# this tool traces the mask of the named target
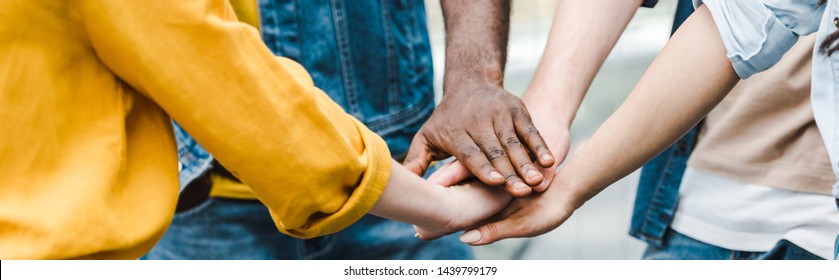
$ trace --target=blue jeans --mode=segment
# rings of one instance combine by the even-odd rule
[[[276,228],[267,208],[257,200],[243,200],[219,198],[212,198],[193,208],[176,214],[172,222],[173,224],[160,241],[143,259],[293,259],[355,259],[368,260],[391,259],[401,260],[408,259],[473,259],[472,249],[463,245],[454,234],[435,241],[423,241],[414,237],[413,225],[386,220],[372,215],[367,215],[353,225],[338,233],[317,238],[302,240],[281,234]]]
[[[835,260],[839,260],[839,236],[838,234],[835,242],[834,251],[835,256],[834,257]]]
[[[821,260],[823,259],[805,250],[786,240],[782,240],[777,243],[774,248],[764,252],[752,252],[731,250],[719,247],[696,240],[671,229],[667,234],[662,247],[648,246],[643,256],[643,259],[652,260]]]
[[[189,209],[176,213],[168,230],[154,248],[141,259],[151,260],[182,259],[240,259],[244,260],[275,259],[298,260],[318,259],[399,260],[463,260],[474,259],[473,251],[471,247],[460,242],[455,234],[431,241],[423,241],[415,237],[413,225],[384,219],[371,215],[367,215],[349,227],[337,233],[310,239],[297,239],[280,233],[276,227],[266,206],[257,200],[228,199],[211,197],[207,200]],[[432,173],[441,165],[432,165],[427,174]]]

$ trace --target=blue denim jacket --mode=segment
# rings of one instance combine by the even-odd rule
[[[736,72],[743,79],[772,67],[792,46],[800,36],[819,31],[816,42],[821,42],[829,34],[837,30],[834,21],[839,14],[839,2],[830,1],[824,6],[819,6],[818,0],[785,1],[777,0],[749,1],[722,0],[705,0],[719,30],[729,57]],[[648,164],[643,168],[631,224],[630,234],[655,246],[661,246],[663,237],[672,221],[678,198],[678,189],[688,158],[697,138],[695,128],[682,139]],[[835,174],[839,175],[839,149],[839,101],[837,89],[839,68],[839,54],[829,57],[814,50],[811,97],[815,119],[827,147]],[[833,191],[839,204],[839,184],[834,184]],[[702,1],[693,0],[697,6]]]
[[[424,0],[377,1],[319,0],[296,1],[292,0],[259,0],[261,30],[264,42],[276,55],[290,58],[302,64],[309,72],[315,84],[354,117],[361,121],[385,140],[394,158],[401,159],[405,155],[413,137],[430,115],[434,107],[433,80],[433,68],[427,28]],[[181,170],[180,179],[182,188],[212,167],[212,156],[176,124],[176,132]]]

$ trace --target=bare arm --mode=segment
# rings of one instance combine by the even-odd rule
[[[533,81],[522,99],[536,127],[546,142],[555,159],[554,165],[540,170],[547,178],[534,190],[541,191],[547,188],[557,167],[565,158],[569,149],[569,129],[584,96],[598,71],[629,22],[641,4],[642,0],[589,0],[585,1],[573,0],[559,0],[546,47]],[[440,170],[435,182],[446,185],[458,182],[471,175],[458,161],[444,169]]]
[[[464,228],[473,226],[501,210],[511,201],[512,197],[501,189],[487,187],[475,182],[449,187],[444,187],[427,182],[394,161],[389,180],[383,192],[369,213],[382,217],[416,225],[421,238],[428,239],[436,238]]]
[[[446,29],[446,62],[444,80],[444,98],[414,139],[405,162],[406,167],[418,174],[423,174],[431,161],[443,159],[453,155],[483,182],[493,185],[505,185],[509,192],[518,196],[528,195],[531,191],[530,186],[537,186],[544,178],[533,163],[531,152],[540,166],[549,167],[555,162],[545,143],[532,123],[523,102],[503,89],[503,78],[509,27],[510,4],[508,0],[442,0]]]
[[[585,1],[567,0],[559,0],[547,45],[532,83],[524,95],[523,100],[534,117],[537,112],[546,115],[550,112],[550,121],[556,125],[546,125],[545,129],[556,127],[566,128],[570,126],[583,98],[595,76],[640,5],[642,0],[619,1],[609,0],[589,0]],[[538,119],[533,122],[541,123]]]
[[[559,176],[569,178],[565,183],[572,187],[576,184],[580,189],[580,197],[586,200],[604,188],[635,170],[676,141],[703,118],[723,99],[739,80],[729,60],[719,34],[708,10],[703,6],[687,21],[657,58],[627,99],[615,113],[601,126],[573,163],[560,172]]]
[[[655,60],[624,103],[598,130],[577,156],[570,161],[566,167],[559,171],[551,187],[541,196],[516,201],[502,213],[503,220],[480,227],[477,232],[466,234],[463,238],[465,242],[476,244],[487,244],[503,238],[539,235],[558,227],[582,204],[608,186],[636,169],[677,140],[708,113],[730,90],[739,80],[729,60],[719,34],[708,10],[703,5],[688,19]]]

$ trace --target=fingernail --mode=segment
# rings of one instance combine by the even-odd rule
[[[527,176],[529,179],[533,179],[538,177],[539,175],[540,177],[540,173],[532,169],[527,172]]]
[[[467,232],[460,236],[460,241],[467,244],[476,242],[480,240],[481,236],[480,232],[476,230],[472,230]]]
[[[414,236],[416,238],[420,238],[420,234],[419,233],[415,233]]]
[[[503,179],[503,176],[499,173],[495,171],[491,171],[490,174],[490,179],[493,180],[499,180]]]
[[[514,189],[521,191],[531,188],[529,186],[521,182],[518,182],[513,185]]]
[[[551,156],[552,155],[547,154],[543,154],[541,157],[542,160],[545,161],[551,161],[555,159]]]

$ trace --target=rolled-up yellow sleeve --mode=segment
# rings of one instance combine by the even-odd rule
[[[298,237],[312,237],[336,232],[351,224],[368,212],[380,195],[389,177],[391,159],[384,141],[346,113],[314,85],[309,75],[299,64],[285,58],[276,58],[262,42],[256,29],[238,21],[226,0],[172,1],[168,0],[128,1],[85,0],[78,3],[92,45],[99,58],[129,86],[150,97],[235,175],[252,188],[257,197],[269,208],[280,231]]]

